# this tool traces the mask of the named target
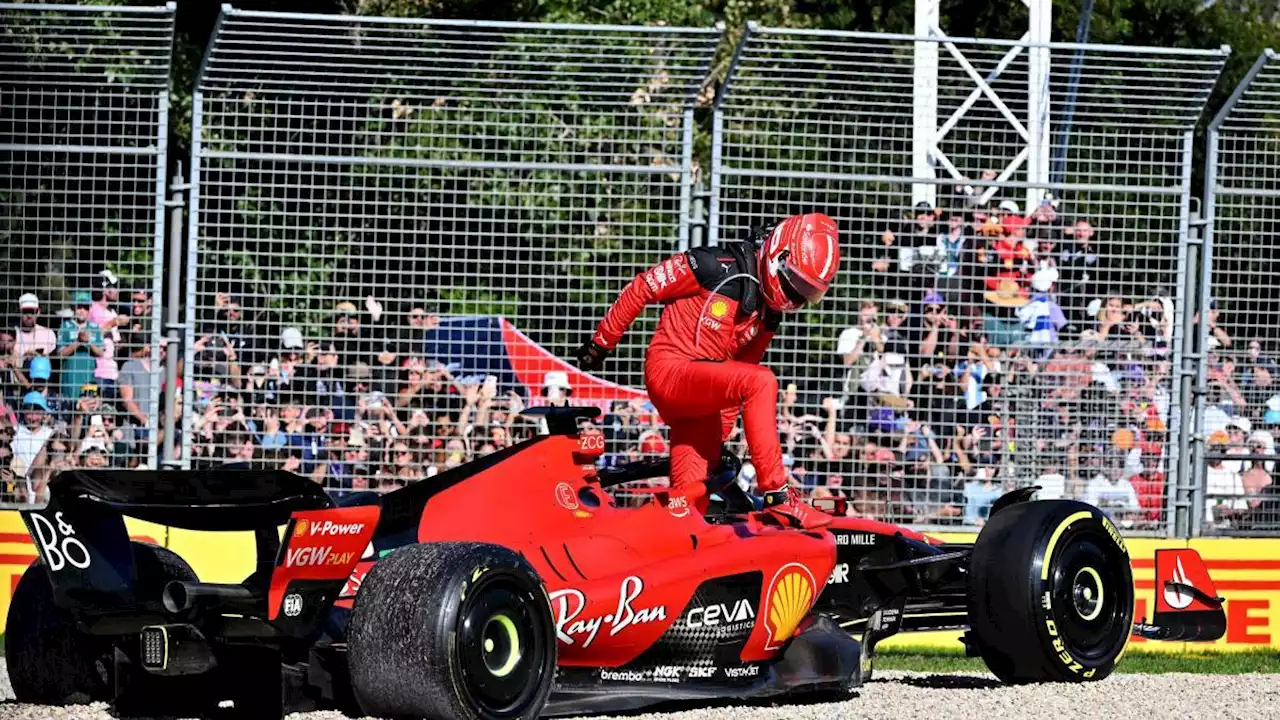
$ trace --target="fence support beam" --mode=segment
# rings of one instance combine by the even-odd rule
[[[912,203],[927,202],[932,206],[936,206],[936,186],[930,182],[921,182],[935,178],[934,155],[938,134],[938,42],[928,39],[939,24],[940,14],[940,0],[917,0],[915,4],[915,35],[921,39],[914,42],[913,124],[912,131],[912,177],[920,180],[912,185]]]

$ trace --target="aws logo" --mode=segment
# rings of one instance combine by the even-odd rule
[[[726,316],[729,310],[728,303],[723,300],[714,300],[710,307],[710,313],[713,318],[722,318]]]
[[[764,619],[768,635],[766,650],[775,650],[789,639],[811,607],[815,599],[816,583],[812,574],[807,567],[799,563],[790,563],[781,567],[770,582],[764,605],[768,609]]]

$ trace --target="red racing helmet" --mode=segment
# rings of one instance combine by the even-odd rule
[[[777,312],[794,312],[807,305],[817,304],[827,292],[838,268],[840,255],[837,225],[833,219],[821,212],[789,217],[777,225],[767,237],[760,252],[760,266],[761,290],[767,304]]]

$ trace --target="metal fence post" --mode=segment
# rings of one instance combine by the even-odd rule
[[[1169,503],[1168,512],[1173,521],[1169,528],[1171,537],[1189,538],[1194,522],[1194,508],[1196,483],[1192,444],[1196,431],[1194,404],[1198,386],[1195,382],[1200,361],[1196,348],[1194,319],[1198,302],[1199,253],[1202,246],[1201,231],[1204,225],[1199,212],[1189,211],[1186,236],[1179,266],[1182,270],[1175,320],[1182,329],[1178,356],[1174,363],[1178,390],[1176,406],[1179,421],[1171,427],[1176,428],[1177,464],[1167,490]]]
[[[165,339],[166,355],[165,359],[164,436],[162,462],[167,469],[181,468],[182,460],[175,451],[181,447],[175,443],[176,430],[180,422],[177,410],[180,406],[178,384],[178,357],[183,345],[180,333],[185,330],[186,324],[180,321],[182,268],[184,264],[182,245],[185,229],[183,220],[185,205],[182,194],[191,187],[185,183],[180,162],[170,185],[172,195],[167,205],[170,210],[169,220],[168,287],[166,306]]]

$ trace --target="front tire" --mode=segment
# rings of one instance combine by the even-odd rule
[[[414,716],[448,720],[530,719],[538,717],[551,691],[556,663],[556,638],[547,597],[537,573],[521,556],[505,548],[493,545],[460,542],[413,545],[401,548],[379,561],[367,575],[356,598],[349,625],[348,654],[352,688],[362,713],[382,717]]]
[[[1007,683],[1097,681],[1109,676],[1125,650],[1132,630],[1134,591],[1130,558],[1117,530],[1098,508],[1077,501],[1053,500],[1021,503],[999,511],[984,527],[973,549],[970,570],[969,616],[972,636],[987,666],[999,678]]]

